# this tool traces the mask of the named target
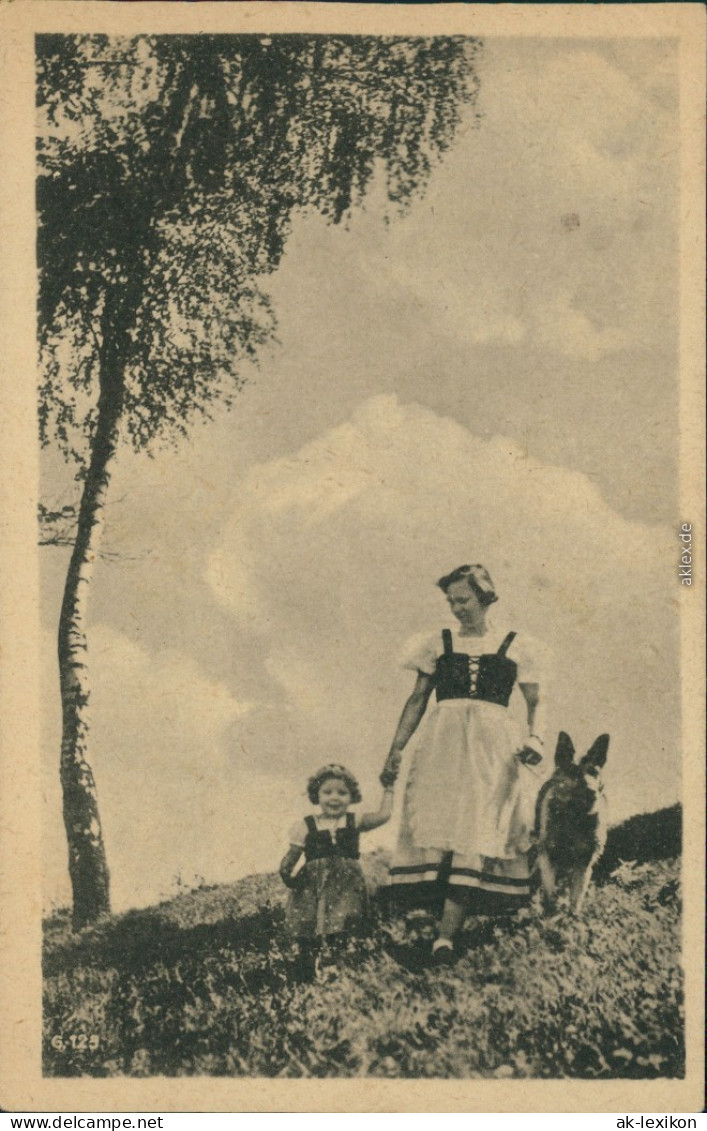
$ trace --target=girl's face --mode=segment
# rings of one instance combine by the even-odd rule
[[[318,795],[318,802],[323,814],[331,817],[343,815],[351,803],[351,793],[342,778],[328,778],[320,785]]]
[[[451,610],[463,627],[477,624],[485,612],[485,608],[481,603],[477,595],[466,579],[462,578],[448,586],[446,597]]]

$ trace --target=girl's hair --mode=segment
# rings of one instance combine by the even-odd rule
[[[340,764],[326,764],[307,780],[307,795],[312,804],[318,804],[320,786],[328,779],[333,778],[339,779],[344,782],[351,795],[351,803],[355,804],[363,800],[357,780],[347,768]]]
[[[438,580],[437,585],[446,593],[451,585],[465,578],[470,587],[476,594],[481,605],[489,605],[498,600],[494,585],[488,572],[481,564],[461,566]]]

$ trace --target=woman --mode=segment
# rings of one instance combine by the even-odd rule
[[[469,909],[513,910],[530,897],[528,814],[523,795],[522,766],[541,762],[543,741],[540,723],[540,679],[532,644],[511,632],[503,634],[486,627],[487,608],[498,599],[491,578],[482,565],[463,565],[438,582],[460,627],[453,635],[450,630],[413,642],[403,665],[418,672],[414,689],[406,703],[381,777],[385,787],[397,778],[402,752],[423,718],[433,689],[438,700],[428,715],[409,772],[399,839],[391,867],[391,881],[397,892],[438,891],[444,874],[444,906],[438,938],[433,946],[433,962],[442,964],[454,961],[453,941]],[[528,735],[519,749],[514,725],[506,707],[516,684],[525,698]]]

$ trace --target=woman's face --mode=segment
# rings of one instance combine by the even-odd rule
[[[318,793],[318,801],[323,814],[327,816],[338,816],[344,813],[351,803],[351,793],[343,780],[339,778],[328,778],[320,785]]]
[[[480,602],[478,597],[464,577],[449,586],[446,594],[446,598],[453,613],[463,627],[478,625],[485,612],[485,607]]]

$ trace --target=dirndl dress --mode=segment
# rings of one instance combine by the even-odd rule
[[[536,789],[527,769],[515,757],[521,737],[507,709],[511,693],[518,682],[539,683],[540,678],[530,642],[519,640],[510,632],[493,652],[488,647],[499,639],[489,631],[482,637],[457,636],[448,631],[412,642],[402,665],[435,676],[436,703],[426,712],[406,782],[399,838],[389,870],[394,898],[412,906],[435,902],[447,895],[465,900],[470,909],[492,913],[515,909],[528,901],[532,890],[529,855]]]
[[[359,835],[354,814],[347,812],[345,824],[337,828],[334,835],[327,829],[319,829],[315,817],[309,816],[291,833],[291,843],[299,845],[299,829],[307,830],[302,843],[305,855],[305,863],[298,875],[298,886],[290,892],[286,912],[286,925],[291,935],[300,940],[315,940],[342,934],[361,934],[365,927],[367,914],[367,890],[359,859]]]

